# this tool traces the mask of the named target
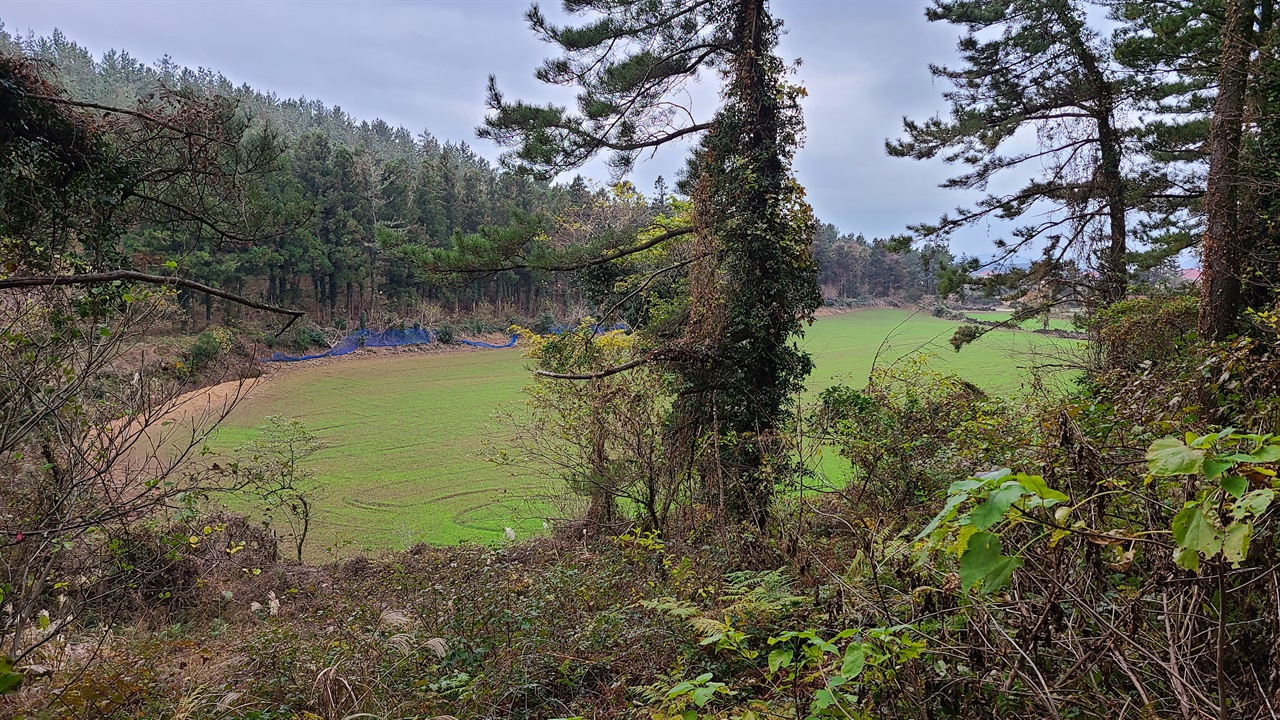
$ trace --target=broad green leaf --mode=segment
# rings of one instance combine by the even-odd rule
[[[790,666],[794,655],[790,649],[776,649],[768,654],[768,666],[771,673]]]
[[[25,677],[21,674],[12,672],[13,668],[6,655],[0,654],[0,694],[5,694],[13,692],[17,690]]]
[[[1204,450],[1191,448],[1176,438],[1168,437],[1154,441],[1146,454],[1149,470],[1152,475],[1164,477],[1182,475],[1195,474],[1201,471],[1204,459]]]
[[[682,681],[671,688],[668,692],[667,697],[669,698],[673,698],[684,693],[688,692],[694,688],[694,684],[688,681]]]
[[[950,484],[948,491],[948,495],[954,495],[960,493],[969,491],[983,486],[985,482],[981,480],[971,479],[955,481]]]
[[[1207,458],[1203,461],[1202,469],[1204,476],[1208,479],[1212,479],[1216,478],[1235,465],[1235,463],[1219,459]]]
[[[1280,444],[1266,444],[1251,454],[1252,462],[1269,463],[1280,461]]]
[[[1222,488],[1233,497],[1238,499],[1242,497],[1248,489],[1248,480],[1240,476],[1229,475],[1222,478],[1221,483]],[[1208,467],[1209,463],[1207,460],[1204,466]]]
[[[865,665],[866,655],[864,650],[859,645],[852,645],[846,649],[841,669],[841,674],[847,679],[852,679],[858,676],[862,671]]]
[[[995,591],[1007,585],[1013,571],[1022,565],[1024,561],[1020,558],[1001,555],[1002,546],[999,537],[989,532],[977,532],[970,540],[966,549],[959,562],[959,573],[963,589],[967,592],[976,584],[981,582],[981,592],[987,594]]]
[[[1047,500],[1053,500],[1061,502],[1065,502],[1069,499],[1067,495],[1059,491],[1049,488],[1043,477],[1035,475],[1020,474],[1015,477],[1019,484],[1029,492]]]
[[[972,526],[979,530],[985,530],[1000,522],[1011,505],[1026,492],[1022,485],[1016,482],[1010,482],[991,493],[986,501],[973,510],[970,515]]]
[[[692,694],[692,698],[695,705],[700,708],[706,705],[712,699],[717,687],[700,687],[693,690]]]
[[[944,507],[934,518],[925,529],[916,536],[915,541],[919,541],[932,533],[938,528],[940,524],[949,520],[955,515],[956,508],[969,497],[967,493],[959,493],[948,498]]]
[[[1248,515],[1258,516],[1265,512],[1272,502],[1275,496],[1275,491],[1269,488],[1261,488],[1247,493],[1236,502],[1231,513],[1237,519],[1241,519]]]
[[[1175,552],[1175,565],[1182,569],[1194,572],[1198,572],[1200,559],[1197,551],[1190,549],[1177,549]]]
[[[814,695],[813,709],[818,710],[823,710],[835,704],[835,696],[830,690],[824,689],[819,689]]]
[[[1213,525],[1205,513],[1205,504],[1193,503],[1184,508],[1175,517],[1172,524],[1172,533],[1177,544],[1182,548],[1203,553],[1208,557],[1216,555],[1222,548],[1222,535]]]
[[[1222,551],[1225,559],[1236,567],[1246,559],[1253,528],[1253,521],[1238,521],[1227,526]]]

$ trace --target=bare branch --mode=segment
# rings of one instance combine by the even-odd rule
[[[541,370],[535,370],[533,374],[540,377],[568,380],[590,380],[599,379],[623,372],[647,364],[653,359],[649,356],[645,356],[621,365],[611,367],[601,371],[577,374],[569,373],[557,373]]]
[[[48,275],[19,277],[0,279],[0,290],[21,288],[97,284],[126,280],[150,284],[174,286],[198,291],[251,308],[290,316],[295,319],[304,315],[304,311],[287,309],[256,301],[200,283],[179,277],[155,275],[130,270],[118,270],[107,272],[78,274],[74,275]]]

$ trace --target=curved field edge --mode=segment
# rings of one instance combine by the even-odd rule
[[[506,526],[521,536],[542,531],[540,498],[547,481],[488,463],[481,456],[485,444],[502,445],[507,434],[492,418],[501,403],[518,403],[528,376],[527,363],[518,349],[449,353],[408,353],[364,355],[323,363],[294,365],[255,387],[223,423],[212,444],[221,455],[252,438],[255,427],[271,414],[298,418],[330,445],[310,462],[326,489],[316,507],[307,555],[313,560],[392,548],[402,549],[417,543],[493,542],[501,540]],[[822,317],[809,327],[801,344],[813,354],[816,365],[805,400],[812,401],[821,389],[839,383],[862,387],[875,361],[885,365],[912,353],[931,353],[930,367],[956,373],[990,392],[1017,393],[1028,377],[1026,368],[1046,353],[1069,351],[1080,343],[1015,332],[992,333],[956,354],[947,342],[958,323],[898,309],[872,309]],[[820,471],[839,475],[842,461],[830,451],[818,459]]]

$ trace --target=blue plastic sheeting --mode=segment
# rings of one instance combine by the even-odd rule
[[[428,330],[415,328],[401,330],[394,329],[377,332],[363,329],[349,335],[327,351],[322,353],[299,356],[289,356],[277,351],[264,362],[294,362],[345,355],[363,347],[390,347],[433,343],[437,341],[435,334]],[[506,348],[514,346],[517,340],[517,335],[513,334],[509,342],[501,345],[484,342],[457,339],[453,342],[481,348]]]
[[[517,343],[518,335],[512,334],[511,338],[507,343],[499,345],[480,341],[472,341],[461,339],[455,339],[454,343],[463,344],[475,347],[497,349],[513,347]]]

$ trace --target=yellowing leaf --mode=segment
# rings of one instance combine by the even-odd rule
[[[1226,529],[1222,552],[1225,559],[1236,567],[1246,559],[1253,526],[1252,521],[1231,523]]]
[[[1172,533],[1179,547],[1187,551],[1202,553],[1207,557],[1213,557],[1221,550],[1223,538],[1221,533],[1211,522],[1205,513],[1205,504],[1195,503],[1187,506],[1175,516],[1172,525]],[[1179,567],[1190,569],[1186,564],[1190,560],[1179,554]]]

